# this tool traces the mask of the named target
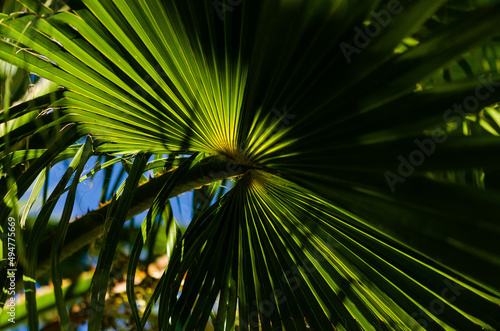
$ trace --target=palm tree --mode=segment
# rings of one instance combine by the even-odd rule
[[[0,59],[58,84],[47,94],[13,103],[12,76],[7,75],[1,115],[2,198],[1,215],[5,263],[1,279],[5,289],[10,287],[8,237],[12,220],[24,226],[28,210],[42,190],[46,192],[43,207],[28,231],[18,230],[17,267],[22,270],[30,330],[38,330],[36,279],[50,269],[62,328],[71,329],[61,284],[60,261],[102,235],[103,241],[91,286],[90,330],[100,329],[110,271],[125,222],[144,210],[149,210],[131,250],[126,289],[137,329],[143,328],[157,302],[160,329],[204,330],[208,320],[215,329],[358,330],[500,330],[499,171],[500,132],[499,1],[392,0],[278,1],[73,0],[67,7],[49,7],[33,0],[19,0],[21,7],[0,16]],[[137,307],[133,279],[146,241],[156,234],[159,222],[167,225],[169,263],[142,314]],[[122,163],[127,179],[108,196],[109,180],[105,181],[100,208],[70,223],[79,183],[98,172],[107,172],[113,164]],[[172,217],[169,198],[198,187],[192,221],[183,233]],[[71,160],[66,173],[50,193],[45,189],[48,170],[62,160]],[[66,201],[55,233],[45,238],[44,231],[58,200]],[[93,155],[102,159],[87,175],[84,170]],[[18,200],[33,187],[23,215]],[[221,196],[221,186],[231,178],[232,188]],[[2,303],[11,297],[6,291]]]

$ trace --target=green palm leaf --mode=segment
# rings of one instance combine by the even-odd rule
[[[2,222],[43,169],[75,154],[75,141],[92,134],[94,154],[110,158],[88,176],[123,161],[129,177],[116,192],[115,200],[95,213],[106,220],[94,226],[105,238],[92,286],[90,330],[100,329],[106,285],[123,222],[143,209],[152,208],[135,243],[128,273],[128,299],[135,304],[133,277],[153,221],[168,217],[168,198],[192,187],[193,177],[212,185],[182,238],[169,219],[168,239],[173,248],[169,264],[142,317],[135,306],[132,311],[137,328],[142,329],[153,306],[158,300],[160,329],[204,329],[209,319],[216,330],[248,329],[395,330],[494,330],[500,328],[500,251],[496,242],[500,233],[497,202],[500,197],[497,170],[499,165],[498,112],[500,78],[495,50],[500,6],[496,1],[476,1],[464,9],[460,1],[266,1],[230,1],[222,6],[212,1],[82,0],[69,11],[56,12],[33,1],[22,0],[27,12],[0,17],[0,59],[66,87],[37,126],[22,122],[0,138],[4,172],[25,160],[36,160],[15,181],[16,187],[5,191],[2,203]],[[146,191],[137,186],[146,170],[172,167],[173,155],[191,155],[159,185],[156,177],[144,185],[157,188],[141,200],[136,197]],[[55,127],[64,129],[50,148],[11,151],[12,144]],[[0,117],[6,122],[46,107],[50,99],[40,96],[29,110],[8,104]],[[236,176],[232,189],[210,206],[222,179]],[[36,248],[39,236],[29,251],[28,276],[35,277]],[[64,182],[44,208],[43,220],[66,187]],[[94,216],[90,213],[67,228],[69,234]],[[63,248],[66,217],[53,247]],[[34,293],[27,296],[28,312],[36,319]],[[58,291],[58,307],[64,317],[65,309]],[[37,221],[37,230],[43,230],[46,223]],[[155,154],[155,161],[147,161],[148,153]]]

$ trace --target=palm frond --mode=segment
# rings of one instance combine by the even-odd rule
[[[104,240],[92,285],[90,330],[100,329],[110,268],[124,222],[143,210],[150,209],[132,250],[127,295],[134,306],[134,276],[144,244],[162,217],[169,233],[169,264],[141,316],[136,306],[131,310],[137,328],[141,330],[158,300],[160,329],[203,329],[210,320],[216,330],[248,329],[397,330],[499,329],[500,308],[500,252],[496,243],[500,232],[497,202],[500,197],[498,177],[500,77],[497,52],[499,1],[475,1],[464,7],[462,1],[274,1],[233,2],[234,6],[208,1],[83,0],[70,11],[57,11],[30,0],[22,0],[26,12],[0,16],[0,59],[65,87],[50,96],[33,99],[31,108],[7,104],[0,116],[10,131],[0,137],[4,173],[26,160],[34,160],[3,194],[1,220],[6,219],[18,200],[39,177],[35,192],[40,192],[45,168],[64,158],[80,159],[82,147],[75,142],[90,134],[93,154],[106,158],[86,175],[92,176],[121,162],[127,179],[114,187],[114,201],[68,225],[67,211],[53,247],[62,249],[66,231],[70,239],[84,227],[89,227],[76,237],[81,249],[93,235],[103,234]],[[193,203],[194,217],[182,236],[168,211],[169,197],[205,184],[203,201]],[[36,252],[41,234],[35,231],[28,247],[28,306],[31,328],[37,328],[35,300]],[[42,231],[54,205],[64,191],[74,192],[84,178],[80,170],[68,189],[69,171],[42,209],[34,230]],[[60,132],[51,146],[10,150],[12,145],[56,127]],[[236,176],[234,186],[225,195],[219,196],[221,180]],[[50,104],[52,111],[35,124],[25,120]],[[147,171],[170,171],[141,185]],[[60,290],[57,299],[62,322],[67,320]],[[105,202],[108,180],[100,201]]]

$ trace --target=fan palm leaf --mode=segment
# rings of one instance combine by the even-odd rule
[[[490,43],[499,33],[500,6],[493,1],[476,4],[465,13],[450,4],[454,17],[443,16],[447,1],[271,1],[206,1],[84,0],[75,4],[72,11],[56,12],[33,1],[22,0],[27,12],[2,16],[0,24],[0,59],[62,85],[65,89],[50,106],[55,110],[39,128],[23,127],[1,137],[2,153],[18,140],[55,126],[65,127],[53,146],[26,155],[36,161],[17,179],[15,188],[6,189],[1,214],[5,220],[16,202],[45,167],[64,155],[79,164],[80,154],[72,143],[89,134],[93,142],[93,153],[133,158],[128,178],[105,212],[104,245],[93,281],[89,329],[99,330],[109,271],[123,222],[130,217],[135,190],[148,166],[147,154],[193,155],[170,174],[156,195],[135,246],[135,258],[129,269],[129,279],[133,279],[139,251],[168,200],[191,168],[205,170],[203,184],[214,182],[212,197],[220,180],[237,174],[235,186],[210,207],[205,205],[182,236],[175,239],[168,266],[142,318],[134,309],[137,328],[143,328],[153,303],[158,300],[161,329],[203,329],[210,318],[216,330],[248,329],[395,330],[494,330],[500,328],[500,262],[498,209],[499,185],[494,179],[499,160],[500,141],[495,134],[466,134],[455,128],[489,105],[494,119],[500,94],[498,70],[472,69],[464,53]],[[28,242],[26,276],[36,278],[38,239]],[[32,282],[27,300],[28,313],[36,314],[35,286]],[[212,153],[226,160],[217,167],[203,167]],[[493,176],[492,182],[456,179],[464,170],[469,177]],[[465,68],[466,77],[453,81],[449,76],[458,67]],[[14,107],[2,119],[7,122],[25,113]],[[59,198],[67,184],[62,182],[52,196]],[[44,229],[45,212],[34,225]],[[20,153],[5,160],[22,160]],[[61,320],[68,320],[60,303]],[[29,327],[39,327],[35,317]],[[404,43],[408,36],[418,43]],[[440,69],[452,67],[445,76]],[[54,201],[47,202],[47,214]]]

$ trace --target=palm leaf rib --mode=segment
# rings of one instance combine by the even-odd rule
[[[109,203],[75,220],[70,223],[63,248],[61,251],[61,260],[68,257],[93,241],[103,233],[104,223],[109,207]],[[238,173],[227,171],[228,164],[223,157],[215,156],[211,158],[205,159],[203,163],[191,169],[174,188],[168,197],[174,197],[197,186],[205,185],[215,180],[233,176]],[[158,177],[153,178],[138,187],[133,199],[126,218],[130,219],[134,216],[150,208],[152,204],[156,194],[170,177],[173,172],[168,172]],[[42,244],[38,254],[39,258],[37,269],[37,276],[43,275],[50,267],[47,260],[50,259],[50,248],[52,244],[52,237],[47,237]],[[245,172],[246,168],[242,167],[240,171]]]

